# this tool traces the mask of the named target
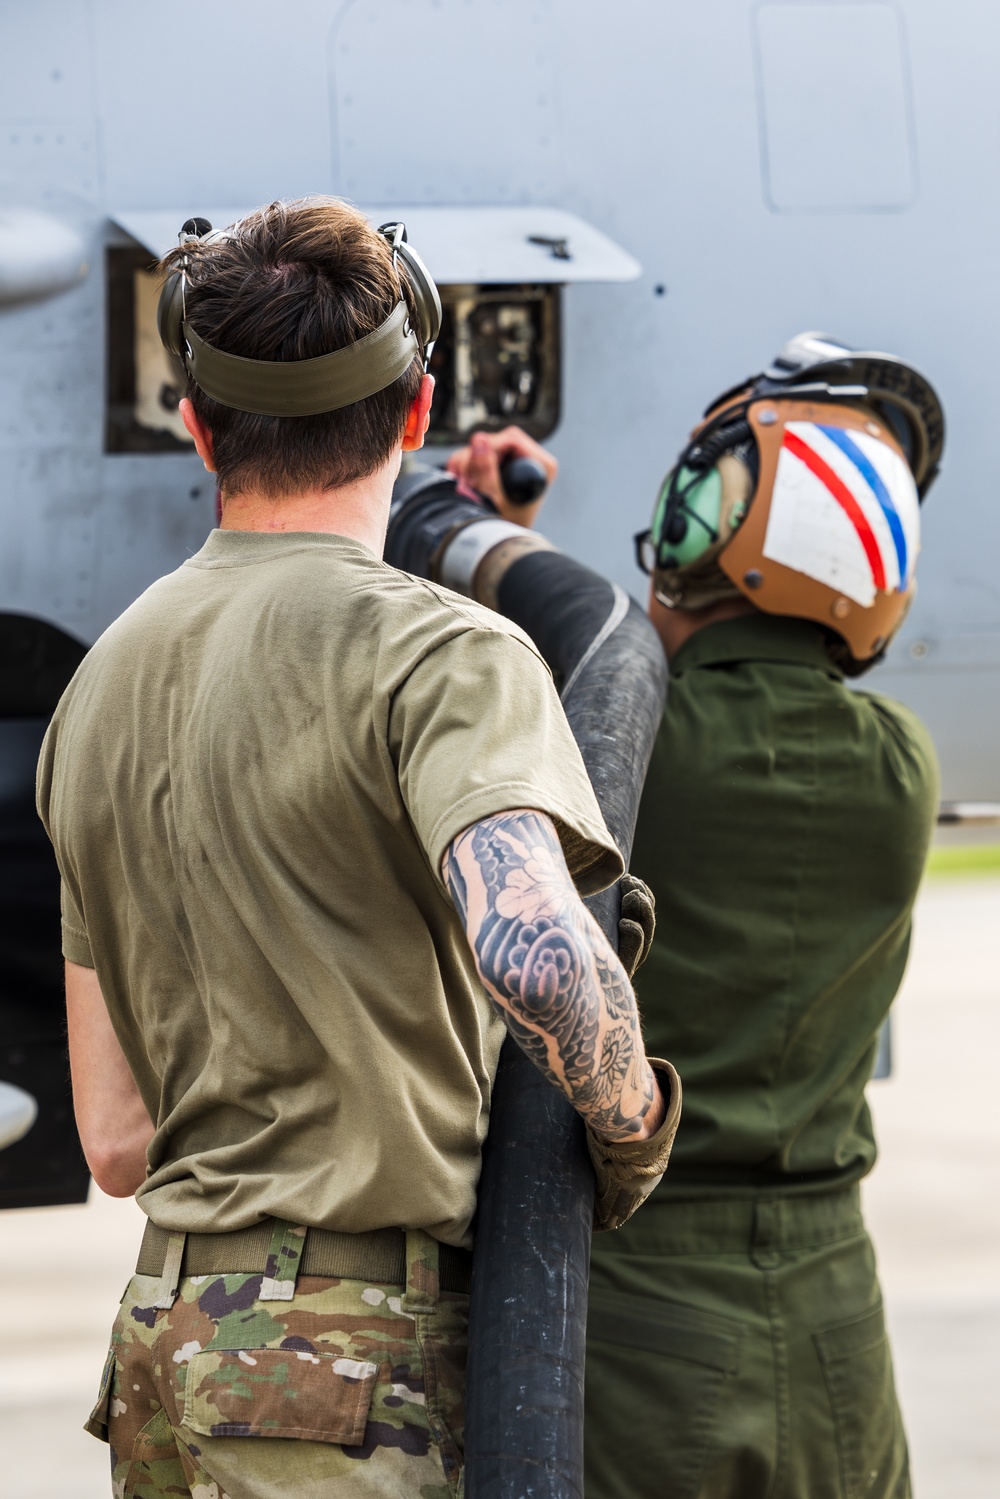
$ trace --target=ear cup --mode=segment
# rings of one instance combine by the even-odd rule
[[[442,308],[437,286],[417,252],[405,240],[396,248],[405,264],[419,319],[419,335],[424,348],[434,343],[440,332],[442,317]]]
[[[396,255],[403,260],[416,308],[419,325],[417,332],[426,350],[438,338],[442,320],[442,307],[437,287],[421,258],[407,241],[405,225],[399,220],[379,225],[377,232],[387,240]]]
[[[178,270],[167,277],[161,290],[157,308],[157,328],[162,343],[169,352],[184,360],[182,325],[184,306],[184,271]],[[227,238],[227,230],[213,231],[209,221],[201,216],[185,220],[179,235],[180,242],[197,239],[207,243]]]
[[[676,557],[676,565],[684,566],[695,562],[718,540],[722,495],[722,481],[718,468],[714,466],[706,473],[683,465],[677,475],[675,508],[671,507],[665,517],[665,537]]]
[[[175,271],[166,279],[160,293],[157,309],[157,327],[161,341],[167,350],[178,357],[182,357],[182,338],[181,327],[183,312],[183,272]]]

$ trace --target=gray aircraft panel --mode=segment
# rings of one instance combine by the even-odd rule
[[[426,263],[433,266],[436,280],[441,284],[618,282],[635,280],[641,273],[640,263],[593,226],[567,211],[544,206],[473,206],[460,208],[385,202],[376,208],[358,204],[375,225],[402,219]],[[112,215],[120,227],[159,258],[177,245],[178,224],[196,212],[218,228],[240,220],[257,205],[246,204],[222,208],[200,205],[152,211],[115,208]],[[565,259],[554,254],[552,246],[562,246]]]
[[[0,609],[39,614],[88,641],[154,576],[183,560],[213,521],[212,484],[185,451],[105,451],[109,287],[103,252],[136,245],[110,223],[116,208],[160,211],[334,190],[366,204],[548,206],[578,215],[627,250],[644,268],[634,283],[568,286],[562,304],[562,420],[551,440],[562,470],[544,522],[556,541],[641,595],[629,537],[646,522],[662,474],[703,404],[742,375],[758,370],[793,331],[812,327],[905,356],[933,378],[950,419],[944,470],[926,505],[919,597],[886,666],[869,681],[910,701],[929,719],[943,757],[945,794],[963,799],[1000,797],[1000,604],[991,351],[1000,333],[995,285],[1000,205],[987,189],[999,166],[994,82],[1000,15],[992,0],[749,4],[749,0],[638,0],[613,12],[591,0],[290,0],[278,9],[260,0],[161,7],[132,0],[8,0],[0,15],[5,84],[0,113],[0,203],[40,208],[81,233],[92,270],[79,288],[0,316],[0,504],[8,539],[0,567]]]

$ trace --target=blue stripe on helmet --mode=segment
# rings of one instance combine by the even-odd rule
[[[890,494],[882,478],[865,453],[844,428],[816,423],[818,429],[838,447],[857,467],[875,496],[886,518],[894,544],[900,576],[899,592],[905,591],[907,579],[907,550],[905,533]]]

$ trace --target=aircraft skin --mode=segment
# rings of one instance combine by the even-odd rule
[[[642,265],[635,280],[567,286],[561,304],[561,418],[549,442],[561,467],[542,525],[555,542],[643,598],[630,538],[647,523],[660,480],[704,406],[743,376],[760,370],[792,333],[811,328],[907,358],[935,382],[949,418],[944,468],[926,503],[918,598],[886,661],[865,683],[901,698],[922,713],[937,739],[946,798],[1000,800],[1000,607],[994,345],[1000,342],[1000,303],[994,294],[1000,207],[985,189],[1000,165],[994,76],[1000,14],[992,0],[632,0],[612,12],[595,0],[261,0],[177,0],[167,9],[142,0],[6,0],[0,9],[0,303],[5,295],[5,211],[43,213],[60,245],[75,233],[90,270],[68,291],[66,270],[52,269],[49,297],[0,308],[0,615],[42,620],[85,647],[150,583],[198,548],[215,519],[215,488],[191,449],[132,422],[115,405],[117,318],[137,316],[112,268],[150,255],[116,221],[130,213],[171,213],[180,222],[214,203],[248,209],[272,198],[335,192],[367,206],[517,206],[566,209],[600,230]],[[12,658],[0,676],[0,718],[44,726],[44,712],[26,713]],[[32,732],[21,728],[18,765],[30,765]],[[539,249],[546,281],[561,273],[550,252]]]
[[[0,563],[0,609],[39,615],[88,643],[145,585],[197,547],[214,517],[214,493],[193,454],[104,453],[104,246],[129,241],[108,219],[118,209],[173,209],[335,191],[365,204],[550,204],[579,213],[638,257],[644,272],[628,285],[572,286],[563,299],[562,421],[551,442],[562,467],[544,522],[556,542],[642,595],[629,538],[647,519],[660,477],[703,404],[742,375],[759,369],[791,333],[810,326],[909,358],[939,386],[950,422],[944,470],[927,503],[919,598],[877,682],[923,712],[940,745],[946,797],[1000,796],[1000,587],[1000,510],[991,500],[996,425],[990,407],[999,306],[992,293],[1000,211],[983,189],[997,163],[994,60],[1000,17],[990,0],[849,3],[635,0],[613,16],[592,0],[303,0],[155,6],[130,0],[8,0],[0,15],[4,82],[0,136],[1,201],[40,207],[84,232],[91,271],[77,290],[0,315],[5,542]]]

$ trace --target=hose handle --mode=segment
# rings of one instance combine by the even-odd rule
[[[533,458],[519,455],[509,455],[500,462],[500,477],[506,498],[514,506],[525,506],[535,502],[545,491],[548,481],[545,470],[539,461]]]

